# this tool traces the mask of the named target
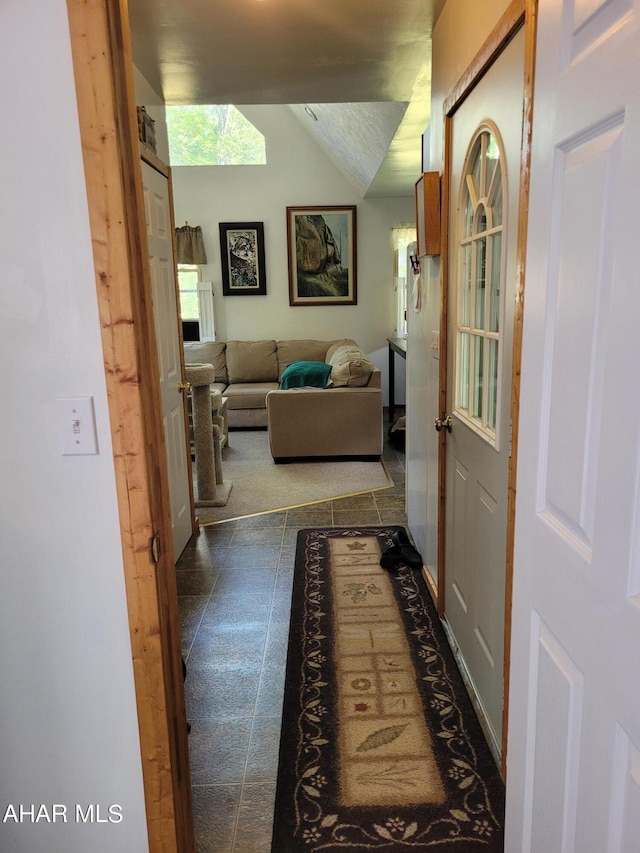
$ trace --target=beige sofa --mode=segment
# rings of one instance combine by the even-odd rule
[[[212,342],[189,342],[184,344],[186,363],[211,363],[215,366],[216,381],[212,388],[222,392],[227,401],[227,419],[230,428],[268,427],[271,452],[276,462],[298,457],[339,456],[379,456],[382,450],[382,399],[380,371],[365,358],[353,340],[321,341],[307,339],[278,341],[273,340]],[[328,353],[341,362],[331,369],[341,387],[278,389],[284,368],[297,361],[326,362]]]

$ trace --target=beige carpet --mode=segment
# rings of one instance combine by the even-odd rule
[[[270,455],[267,431],[233,431],[229,434],[230,444],[223,449],[223,477],[233,483],[227,506],[195,509],[201,525],[205,525],[240,517],[311,504],[345,496],[389,487],[393,485],[380,461],[336,461],[298,462],[276,465]]]

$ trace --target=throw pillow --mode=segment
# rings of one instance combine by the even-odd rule
[[[280,389],[287,389],[305,387],[310,387],[323,388],[327,386],[332,369],[330,365],[322,362],[304,361],[298,361],[290,364],[286,367],[281,376],[280,385]]]
[[[357,342],[352,339],[339,339],[341,340],[334,341],[327,351],[324,358],[327,363],[332,363],[332,359],[337,350],[346,348],[357,349],[359,348]]]
[[[331,358],[331,379],[334,387],[358,387],[367,385],[375,369],[375,365],[358,349],[348,346],[336,348]]]

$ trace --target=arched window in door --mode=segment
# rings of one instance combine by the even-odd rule
[[[497,444],[496,432],[499,421],[500,336],[502,312],[502,257],[504,208],[506,203],[502,164],[504,160],[503,145],[496,127],[488,123],[479,128],[471,141],[465,161],[459,196],[459,215],[456,238],[458,247],[455,367],[455,413],[493,444]]]

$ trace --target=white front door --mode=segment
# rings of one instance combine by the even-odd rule
[[[510,402],[523,92],[524,54],[524,31],[519,32],[454,114],[450,176],[451,209],[449,249],[450,255],[447,385],[447,411],[451,418],[451,432],[446,438],[445,615],[498,747],[501,743],[503,702],[504,620],[508,475],[510,440]]]
[[[163,423],[167,457],[172,528],[175,560],[180,556],[192,533],[192,518],[184,408],[184,398],[179,386],[182,378],[174,261],[173,256],[168,182],[166,177],[142,160],[143,191],[152,288],[153,308],[159,366]]]
[[[638,323],[640,319],[640,277],[638,271],[638,200],[640,196],[640,8],[637,0],[540,0],[537,50],[525,297],[515,537],[510,712],[508,737],[506,850],[539,853],[635,853],[640,847],[640,386],[638,379]]]

